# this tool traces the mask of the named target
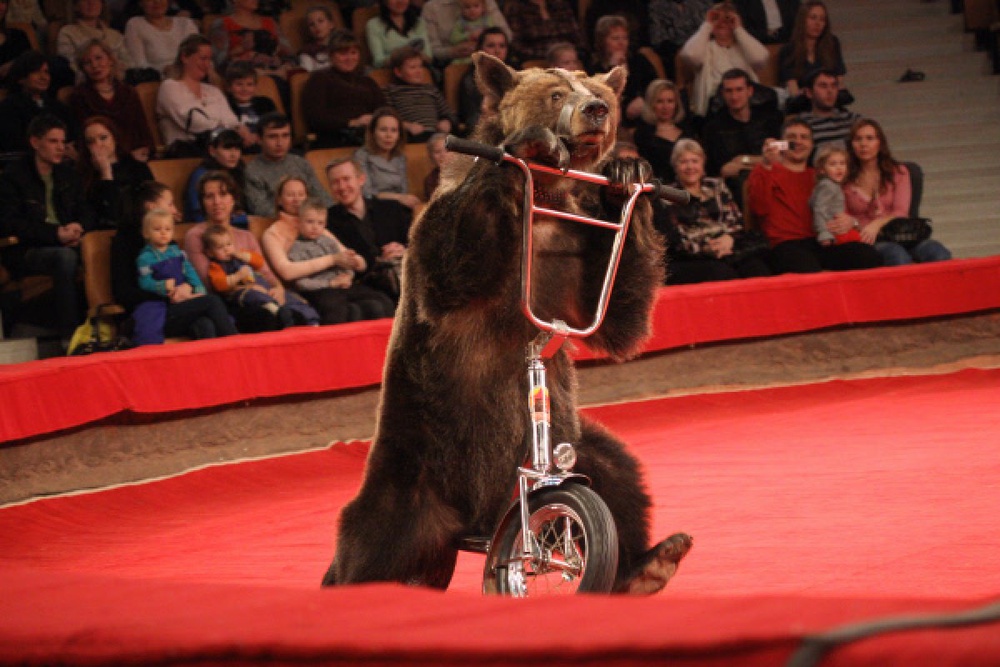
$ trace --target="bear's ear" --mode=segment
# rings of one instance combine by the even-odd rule
[[[619,65],[614,68],[608,73],[602,77],[603,82],[611,88],[615,92],[616,96],[620,97],[626,82],[628,74],[627,67],[623,65]]]
[[[483,52],[477,52],[472,54],[477,85],[484,97],[491,98],[497,103],[506,93],[516,85],[517,73],[506,65],[500,60]]]

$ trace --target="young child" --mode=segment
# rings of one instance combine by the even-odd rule
[[[420,199],[415,195],[408,192],[407,160],[404,151],[406,137],[402,130],[402,121],[396,111],[390,107],[382,107],[375,110],[366,130],[364,145],[354,153],[354,158],[364,171],[363,197],[368,198],[393,199],[413,210],[421,204]]]
[[[449,132],[458,121],[440,90],[428,80],[423,54],[417,49],[411,46],[404,46],[393,51],[389,60],[389,65],[392,71],[392,82],[385,90],[386,101],[397,110],[412,142],[425,142],[434,131]]]
[[[221,225],[214,225],[205,230],[202,238],[207,255],[210,261],[208,275],[210,285],[215,292],[223,296],[233,310],[263,309],[277,319],[280,329],[300,323],[314,325],[319,323],[318,313],[293,293],[286,291],[284,304],[280,304],[271,294],[271,285],[259,271],[266,262],[260,253],[236,250],[230,230]]]
[[[818,241],[823,245],[841,244],[851,242],[861,241],[859,230],[854,228],[845,233],[836,236],[827,229],[827,223],[846,208],[842,185],[847,174],[847,153],[845,149],[835,144],[828,144],[821,147],[815,159],[817,181],[809,202],[813,212],[813,222]]]
[[[364,258],[346,247],[326,231],[327,210],[321,199],[311,198],[304,201],[299,208],[299,236],[288,251],[290,261],[303,261],[326,255],[334,255],[337,259],[333,267],[296,280],[294,285],[316,309],[323,324],[330,324],[391,317],[394,311],[394,304],[388,296],[370,287],[354,282],[355,273],[367,269]]]
[[[236,329],[229,316],[223,303],[214,295],[208,295],[194,268],[174,241],[174,214],[164,209],[153,209],[145,214],[142,223],[143,237],[147,242],[136,258],[139,288],[168,300],[163,328],[167,336],[184,333],[194,338],[206,338],[237,334]]]
[[[460,15],[453,28],[448,40],[453,47],[466,42],[476,43],[484,29],[493,27],[486,10],[486,0],[459,0],[460,10]],[[466,63],[471,62],[471,58],[465,57],[451,61],[457,63]]]
[[[227,99],[233,111],[241,123],[253,133],[254,140],[250,142],[244,141],[244,153],[256,153],[260,152],[258,124],[260,120],[265,114],[276,111],[276,106],[272,99],[266,96],[257,95],[258,73],[250,61],[234,61],[226,68],[225,77]]]
[[[330,67],[330,38],[335,28],[332,12],[328,7],[320,5],[308,9],[305,18],[309,40],[303,44],[298,56],[300,67],[310,72]]]

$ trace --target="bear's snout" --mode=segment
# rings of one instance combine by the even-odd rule
[[[596,124],[599,124],[604,122],[610,111],[608,104],[602,100],[598,99],[594,99],[585,103],[581,111],[583,115]]]

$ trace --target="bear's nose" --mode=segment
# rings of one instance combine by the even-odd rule
[[[596,121],[603,121],[609,112],[609,107],[603,100],[591,100],[584,105],[582,112],[585,115]]]

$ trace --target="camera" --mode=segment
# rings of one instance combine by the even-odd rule
[[[786,141],[776,141],[771,143],[771,147],[776,148],[780,152],[786,152],[790,150],[794,150],[796,146],[794,142]]]

